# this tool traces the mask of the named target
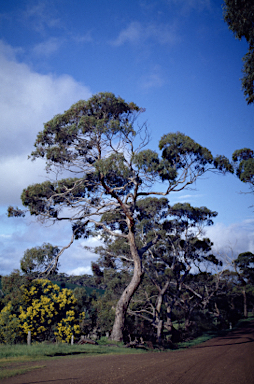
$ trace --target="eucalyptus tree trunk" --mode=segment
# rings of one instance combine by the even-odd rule
[[[243,294],[244,310],[244,317],[246,318],[248,317],[247,304],[247,300],[246,289],[247,288],[243,287],[242,294]]]
[[[162,335],[163,325],[163,321],[164,320],[160,319],[157,324],[157,336],[156,334],[157,342],[160,346],[162,342]]]
[[[162,335],[163,325],[164,323],[162,319],[161,318],[161,309],[163,301],[164,296],[166,291],[167,290],[169,285],[169,281],[167,281],[163,288],[159,288],[158,284],[157,287],[159,289],[159,293],[156,302],[156,306],[155,311],[156,309],[155,321],[157,329],[157,340],[158,344],[161,344],[162,339]]]
[[[153,240],[149,242],[142,248],[138,250],[136,243],[135,236],[135,225],[134,220],[128,212],[126,213],[127,219],[126,221],[128,226],[129,233],[128,234],[128,242],[133,262],[133,275],[131,280],[129,284],[125,289],[122,294],[117,304],[114,323],[111,335],[110,337],[112,340],[121,341],[123,340],[123,333],[125,322],[126,314],[131,300],[135,292],[141,283],[144,274],[144,270],[142,264],[142,257],[144,253],[160,239],[160,235],[156,235]]]
[[[129,284],[125,289],[122,294],[117,304],[116,308],[115,319],[111,335],[110,337],[112,340],[121,341],[123,340],[123,332],[125,323],[125,319],[128,307],[132,297],[139,286],[141,282],[144,273],[142,267],[142,262],[136,245],[134,233],[131,229],[129,232],[129,241],[130,249],[134,264],[134,270],[132,278]]]
[[[133,269],[133,274],[132,278],[130,282],[123,292],[116,306],[115,319],[111,335],[110,336],[111,340],[122,341],[123,339],[123,332],[125,323],[125,319],[128,308],[132,297],[141,283],[144,273],[142,265],[142,259],[137,247],[134,232],[134,225],[132,220],[127,219],[127,222],[129,229],[128,239],[134,268]]]

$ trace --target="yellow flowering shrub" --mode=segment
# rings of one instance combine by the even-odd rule
[[[55,333],[57,340],[62,341],[70,342],[71,340],[72,335],[77,335],[81,333],[80,327],[75,316],[75,312],[72,310],[66,312],[66,317],[64,318],[57,324]],[[84,312],[82,315],[81,313],[79,320],[81,321],[84,316]]]
[[[9,302],[2,310],[0,313],[0,343],[12,344],[18,341],[22,341],[22,332],[20,326],[20,321],[16,314],[15,313],[11,302]]]
[[[0,342],[7,343],[14,343],[18,341],[25,341],[29,331],[31,331],[32,340],[36,340],[40,341],[55,338],[59,341],[70,342],[72,335],[77,336],[80,332],[80,327],[79,323],[83,320],[84,313],[80,315],[75,308],[77,301],[71,290],[67,289],[60,290],[59,287],[48,280],[41,279],[28,282],[20,287],[20,305],[16,307],[15,311],[11,301],[4,307],[0,313]]]
[[[41,279],[39,280],[35,280],[28,284],[21,287],[23,295],[23,303],[20,307],[20,315],[19,313],[20,327],[26,335],[30,330],[31,332],[32,339],[43,340],[56,337],[58,341],[63,341],[70,342],[72,334],[73,336],[80,334],[79,318],[78,314],[75,310],[76,300],[71,290],[65,288],[61,291],[59,287],[48,280]]]

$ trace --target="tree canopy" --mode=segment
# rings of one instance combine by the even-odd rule
[[[41,247],[34,247],[25,251],[24,255],[20,261],[21,271],[28,275],[33,275],[37,276],[38,274],[47,270],[56,257],[60,250],[59,248],[48,243],[44,243]],[[56,265],[55,271],[56,273],[58,268]]]
[[[244,63],[243,72],[244,76],[242,79],[242,85],[246,99],[248,104],[254,103],[254,4],[252,0],[224,0],[224,19],[228,26],[230,30],[232,30],[236,38],[240,40],[244,37],[249,45],[248,53],[243,58]]]
[[[248,148],[244,148],[239,150],[234,151],[232,157],[234,164],[237,177],[243,182],[248,184],[249,185],[252,192],[254,192],[254,151]]]

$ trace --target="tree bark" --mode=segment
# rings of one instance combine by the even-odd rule
[[[244,307],[244,317],[246,318],[248,317],[247,304],[247,298],[245,286],[242,291],[243,295]]]
[[[125,319],[128,307],[132,297],[139,286],[142,280],[143,274],[144,274],[142,266],[142,261],[140,256],[136,245],[135,238],[132,228],[130,228],[129,235],[129,241],[130,249],[134,264],[134,270],[132,278],[129,284],[125,289],[122,294],[117,304],[116,308],[115,319],[112,331],[110,338],[111,340],[122,341],[123,339],[123,332],[125,323]]]
[[[159,293],[156,302],[156,306],[155,323],[157,327],[157,341],[160,345],[162,339],[161,334],[162,336],[163,324],[164,323],[163,320],[159,317],[161,317],[161,308],[163,300],[163,298],[167,289],[168,289],[169,283],[169,281],[167,281],[162,289],[157,285],[158,290],[159,288]]]
[[[28,331],[27,341],[27,345],[31,345],[31,331]]]
[[[158,322],[157,329],[157,342],[160,346],[162,342],[162,335],[161,337],[162,333],[163,325],[163,321],[161,318]]]

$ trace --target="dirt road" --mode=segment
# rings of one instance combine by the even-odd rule
[[[113,355],[89,357],[64,358],[57,360],[48,360],[38,363],[46,367],[15,377],[1,380],[1,384],[117,384],[198,384],[254,384],[254,321],[232,332],[227,336],[213,339],[192,348],[180,351],[127,355]]]

